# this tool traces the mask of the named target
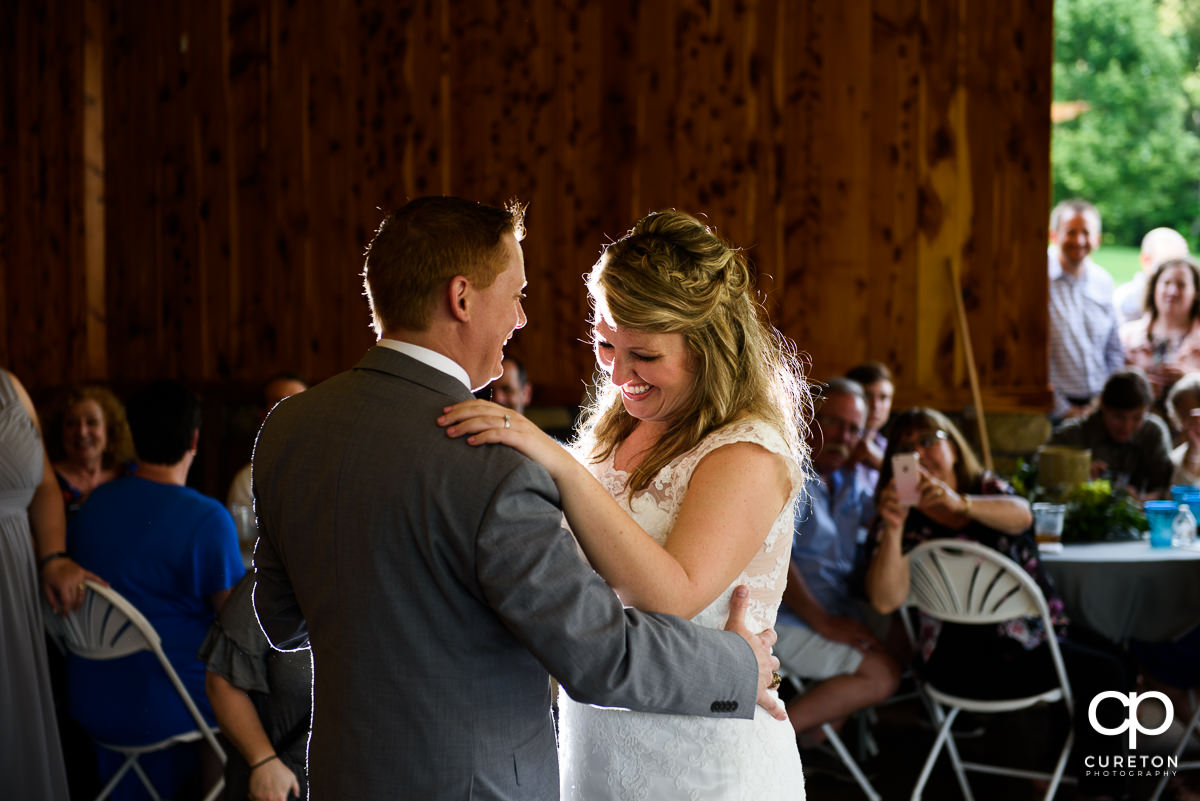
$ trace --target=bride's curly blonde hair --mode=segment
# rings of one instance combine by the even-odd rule
[[[630,476],[629,490],[642,491],[662,468],[697,445],[707,434],[741,417],[759,417],[778,430],[801,469],[808,473],[807,429],[811,415],[811,397],[793,346],[766,322],[765,312],[755,300],[755,290],[747,258],[692,215],[672,210],[648,214],[621,239],[607,246],[587,279],[594,326],[601,318],[623,328],[652,333],[680,333],[696,362],[693,390],[664,436]],[[624,408],[618,388],[598,378],[599,391],[580,431],[595,442],[594,459],[603,462],[639,423]]]

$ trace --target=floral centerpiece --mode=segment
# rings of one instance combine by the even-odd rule
[[[1093,479],[1074,487],[1063,497],[1055,500],[1065,504],[1066,508],[1062,537],[1064,543],[1137,540],[1149,527],[1145,514],[1131,495],[1124,489],[1113,490],[1111,483],[1108,479]],[[1032,502],[1050,500],[1047,492],[1037,483],[1037,465],[1020,462],[1012,480],[1014,489]]]

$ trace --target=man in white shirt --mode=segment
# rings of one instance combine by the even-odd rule
[[[1053,418],[1059,420],[1081,416],[1095,407],[1096,399],[1109,376],[1124,365],[1124,357],[1118,334],[1118,320],[1113,301],[1114,283],[1109,273],[1090,259],[1090,254],[1099,243],[1101,228],[1100,212],[1088,201],[1073,199],[1058,203],[1051,215],[1051,247],[1048,254],[1049,302],[1049,380],[1054,392]]]
[[[1141,269],[1130,281],[1116,288],[1114,292],[1114,303],[1121,323],[1139,319],[1145,312],[1145,294],[1148,281],[1158,265],[1167,260],[1189,256],[1189,247],[1185,238],[1172,228],[1160,227],[1152,230],[1145,235],[1141,243],[1139,258]]]
[[[284,399],[304,391],[308,388],[308,383],[298,375],[288,372],[281,372],[271,377],[263,387],[263,404],[260,422],[265,419],[267,415],[275,405]],[[240,515],[236,510],[240,507],[249,508],[252,513],[253,501],[251,483],[251,464],[247,463],[235,476],[228,489],[226,506],[234,516],[236,523]],[[252,539],[248,546],[253,547]]]

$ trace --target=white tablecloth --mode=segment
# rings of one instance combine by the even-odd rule
[[[1065,603],[1068,617],[1122,644],[1133,638],[1156,642],[1173,640],[1200,624],[1200,546],[1152,549],[1146,541],[1129,542],[1064,545],[1061,552],[1042,552],[1039,557]]]

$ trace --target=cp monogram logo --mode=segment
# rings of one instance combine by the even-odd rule
[[[1129,749],[1135,749],[1138,732],[1148,735],[1162,734],[1173,721],[1173,707],[1169,698],[1161,692],[1153,691],[1142,693],[1130,692],[1126,695],[1115,691],[1106,691],[1096,695],[1089,704],[1088,713],[1089,722],[1096,732],[1106,735],[1116,735],[1128,730]],[[1096,716],[1096,711],[1101,701],[1110,698],[1117,700],[1129,709],[1129,718],[1119,726],[1114,728],[1102,727]],[[1166,707],[1166,715],[1164,721],[1158,728],[1152,729],[1143,728],[1138,715],[1139,704],[1148,697],[1156,698]]]

